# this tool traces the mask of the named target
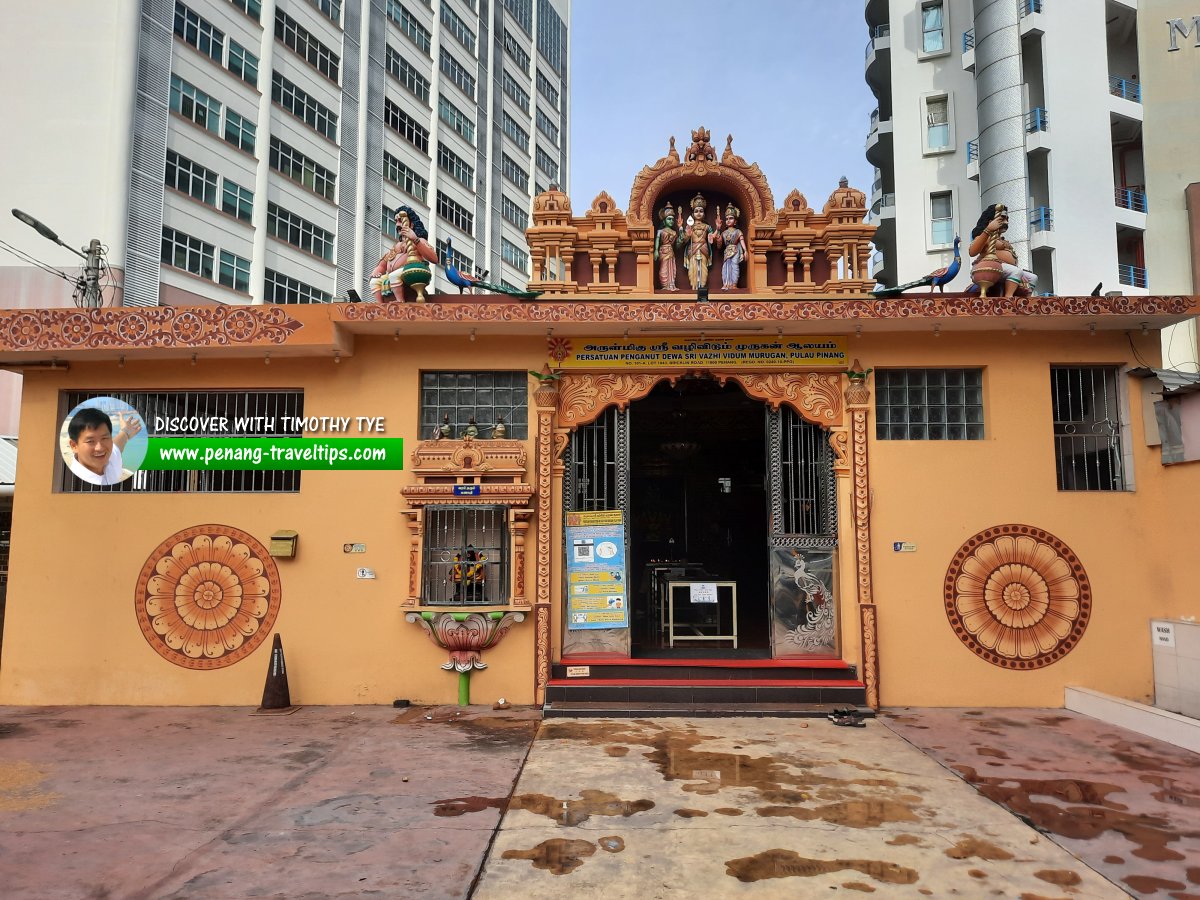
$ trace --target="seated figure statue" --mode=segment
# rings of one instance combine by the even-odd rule
[[[1033,272],[1019,267],[1013,246],[1005,237],[1009,224],[1008,210],[1004,204],[991,204],[984,210],[971,234],[972,239],[968,252],[974,257],[971,270],[972,282],[978,286],[982,296],[987,296],[989,288],[1003,282],[1003,297],[1030,296],[1038,278]]]

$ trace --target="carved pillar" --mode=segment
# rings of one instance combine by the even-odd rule
[[[533,513],[533,510],[514,510],[512,514],[511,531],[514,544],[514,566],[512,586],[512,598],[511,602],[513,606],[526,607],[530,604],[525,595],[525,580],[526,558],[525,550],[526,540],[526,533],[529,527],[529,520]]]
[[[811,250],[805,250],[801,251],[802,270],[802,283],[805,285],[812,285],[812,264],[814,257],[814,252]]]
[[[410,530],[409,575],[409,590],[402,604],[405,607],[414,607],[419,604],[420,590],[420,555],[423,533],[423,510],[417,509],[408,509],[400,511]]]
[[[559,387],[557,381],[543,376],[533,395],[537,410],[536,484],[536,514],[537,520],[536,543],[535,643],[535,704],[543,704],[550,671],[551,626],[552,480],[555,461],[554,434],[554,419],[559,396]]]
[[[795,266],[797,258],[797,251],[793,249],[785,249],[783,255],[785,266],[786,275],[785,286],[791,288],[795,286]]]
[[[591,282],[594,288],[600,284],[600,267],[602,259],[601,252],[592,250],[588,254],[592,272]]]
[[[853,484],[852,502],[861,646],[861,669],[866,689],[867,704],[877,709],[880,701],[878,654],[877,610],[873,598],[871,561],[870,501],[868,454],[868,435],[870,391],[867,385],[867,372],[856,359],[849,374],[845,397],[851,420],[850,450]]]

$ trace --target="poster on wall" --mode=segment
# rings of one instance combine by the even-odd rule
[[[629,624],[624,522],[621,510],[571,511],[566,516],[565,540],[568,601],[567,606],[568,630],[627,628]]]

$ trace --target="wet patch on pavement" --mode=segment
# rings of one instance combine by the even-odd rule
[[[497,809],[503,811],[508,807],[508,798],[491,798],[475,796],[457,798],[434,801],[434,815],[440,817],[455,817],[470,813],[481,812],[488,809]]]
[[[918,874],[915,870],[889,862],[870,860],[841,859],[823,860],[804,857],[793,851],[780,849],[772,849],[753,856],[726,861],[726,873],[744,882],[752,882],[767,879],[793,877],[811,877],[846,870],[854,870],[886,884],[914,884],[918,879]]]
[[[563,825],[574,826],[587,821],[593,816],[613,816],[626,817],[655,808],[655,803],[649,799],[623,800],[605,791],[585,789],[580,791],[578,799],[559,799],[540,794],[519,794],[512,797],[509,803],[510,810],[524,810],[543,816]]]

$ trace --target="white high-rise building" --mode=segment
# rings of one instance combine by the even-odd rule
[[[874,275],[889,286],[916,279],[949,262],[953,236],[962,235],[963,270],[950,289],[965,289],[969,283],[969,234],[984,206],[1004,202],[1010,209],[1010,233],[1020,262],[1038,275],[1038,293],[1089,294],[1096,288],[1132,294],[1155,292],[1154,273],[1146,268],[1143,244],[1147,212],[1142,146],[1142,112],[1138,59],[1137,0],[865,0],[865,16],[871,33],[866,56],[866,81],[880,102],[867,141],[867,159],[877,168],[871,219],[878,227]]]
[[[321,302],[366,292],[367,277],[394,236],[394,210],[403,203],[417,211],[440,250],[450,241],[460,270],[491,270],[487,280],[523,288],[531,272],[525,234],[534,193],[556,183],[568,187],[570,0],[116,0],[101,4],[58,0],[53,4],[15,4],[5,15],[0,66],[7,89],[1,103],[11,129],[3,175],[4,204],[32,214],[76,247],[98,237],[107,247],[108,278],[125,286],[106,290],[105,302],[130,305],[188,302],[267,303]],[[71,303],[71,286],[9,254],[0,254],[0,296],[7,307]],[[0,224],[0,240],[40,260],[77,271],[81,261],[7,215]],[[435,289],[454,291],[439,270]]]

